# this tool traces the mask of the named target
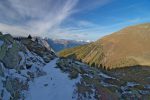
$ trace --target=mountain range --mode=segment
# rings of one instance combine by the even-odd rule
[[[70,48],[82,45],[89,43],[89,40],[88,42],[84,41],[68,40],[62,39],[46,39],[49,44],[54,50],[56,52],[58,52],[64,49]]]

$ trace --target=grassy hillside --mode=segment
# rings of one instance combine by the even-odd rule
[[[87,63],[92,66],[103,67],[108,69],[124,67],[129,66],[141,65],[150,66],[150,23],[146,23],[148,24],[142,24],[128,27],[121,30],[110,35],[104,37],[100,39],[95,42],[81,46],[80,46],[62,51],[58,54],[62,57],[72,57]]]

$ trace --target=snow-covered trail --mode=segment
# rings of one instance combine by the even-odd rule
[[[48,74],[47,75],[39,77],[34,79],[34,81],[30,83],[29,90],[29,92],[26,100],[72,100],[73,94],[75,87],[75,83],[79,81],[79,79],[71,80],[68,78],[68,74],[61,72],[61,70],[57,68],[55,68],[56,64],[56,61],[59,59],[55,59],[53,60],[44,67],[44,71]]]

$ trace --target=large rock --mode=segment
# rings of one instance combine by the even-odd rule
[[[3,57],[3,62],[6,67],[9,68],[16,68],[21,60],[21,58],[18,53],[19,51],[19,47],[17,43],[13,43],[11,47],[11,48],[8,49],[4,58]]]
[[[16,68],[17,67],[21,59],[21,58],[18,53],[20,51],[20,47],[19,43],[18,43],[15,41],[14,41],[12,36],[8,34],[4,35],[2,35],[0,36],[0,40],[3,41],[3,44],[0,48],[0,61],[4,63],[2,64],[4,64],[6,68],[11,68],[9,69]]]

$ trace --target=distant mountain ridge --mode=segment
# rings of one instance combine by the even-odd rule
[[[82,45],[89,43],[90,42],[82,41],[69,40],[61,39],[46,39],[49,44],[54,50],[56,52],[58,52],[64,49],[69,48],[70,48]]]
[[[95,42],[89,44],[83,45],[85,46],[80,46],[62,51],[58,54],[63,57],[73,57],[77,59],[87,63],[92,66],[94,66],[106,68],[108,69],[117,68],[129,66],[141,65],[146,66],[150,66],[150,23],[145,23],[147,24],[143,24],[132,26],[130,26],[119,31],[104,37],[100,39]]]

